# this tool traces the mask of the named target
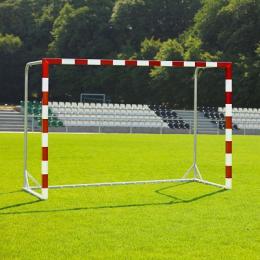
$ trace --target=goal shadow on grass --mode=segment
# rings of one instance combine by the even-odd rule
[[[225,189],[221,189],[216,191],[210,192],[188,199],[182,199],[178,197],[171,195],[167,194],[166,191],[174,188],[178,186],[186,185],[190,183],[183,183],[179,184],[172,185],[155,190],[154,192],[161,196],[163,196],[171,200],[166,202],[148,203],[136,203],[130,204],[112,205],[108,205],[92,207],[81,207],[73,208],[57,209],[39,210],[21,211],[5,212],[1,212],[8,209],[16,208],[32,204],[43,202],[43,201],[39,199],[27,202],[14,204],[0,208],[0,214],[1,215],[31,214],[38,213],[44,213],[61,212],[74,211],[93,210],[108,209],[125,208],[138,207],[161,206],[167,206],[177,204],[186,203],[190,203],[216,195],[228,191]]]

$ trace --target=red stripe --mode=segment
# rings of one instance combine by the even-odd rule
[[[228,79],[232,79],[232,63],[230,62],[218,62],[217,65],[218,63],[218,68],[222,68],[225,69],[225,78]]]
[[[45,59],[47,60],[49,64],[55,65],[59,65],[62,64],[62,59],[60,58],[49,58]]]
[[[48,174],[42,174],[42,188],[48,188]]]
[[[87,65],[88,64],[88,60],[86,59],[75,59],[75,65]]]
[[[112,66],[113,64],[113,60],[109,60],[103,59],[101,61],[101,65],[108,66]]]
[[[149,66],[161,66],[161,61],[155,60],[150,60],[149,62]]]
[[[226,116],[226,129],[232,129],[232,117],[228,116],[227,118]]]
[[[228,68],[226,67],[230,66],[231,63],[229,62],[218,62],[217,65],[218,68]]]
[[[48,133],[48,119],[42,119],[42,133]]]
[[[232,178],[232,166],[225,166],[226,172],[226,178]]]
[[[174,67],[183,67],[184,66],[184,62],[182,61],[174,61],[172,62]]]
[[[226,141],[226,153],[232,153],[232,141]]]
[[[206,62],[198,61],[196,63],[195,61],[195,66],[198,67],[206,67]]]
[[[49,66],[47,65],[49,65],[47,60],[45,59],[43,59],[42,62],[42,77],[44,78],[48,78],[49,76]]]
[[[228,66],[227,68],[226,66],[225,74],[225,78],[228,79],[232,79],[232,66]]]
[[[225,92],[225,103],[228,104],[232,104],[232,92]]]
[[[135,60],[125,60],[125,65],[128,66],[137,66],[137,61]]]
[[[42,92],[42,105],[48,105],[48,92]]]
[[[48,161],[48,147],[42,147],[42,161]]]

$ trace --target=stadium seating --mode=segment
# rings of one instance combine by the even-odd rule
[[[218,125],[219,129],[224,130],[225,128],[225,115],[224,117],[225,110],[216,108],[217,107],[201,107],[200,110],[201,111],[203,112],[204,116],[212,120],[211,121],[211,122]],[[233,128],[234,130],[238,130],[239,128],[237,123],[234,119],[233,122]]]
[[[28,113],[29,115],[33,115],[35,120],[36,121],[38,126],[41,126],[41,115],[42,107],[40,102],[36,101],[28,101]],[[57,118],[53,112],[51,108],[50,107],[48,112],[49,114],[49,126],[54,127],[63,126],[63,125],[62,121]],[[20,101],[20,104],[23,111],[24,108],[24,101]]]
[[[72,126],[94,126],[101,127],[105,126],[112,127],[134,127],[159,128],[182,129],[190,129],[190,121],[185,116],[183,120],[181,112],[172,110],[172,109],[164,105],[154,105],[132,104],[91,103],[63,102],[57,102],[49,102],[49,126],[53,127]],[[233,108],[233,129],[260,129],[260,109],[254,108]],[[199,108],[199,111],[203,113],[204,117],[206,118],[220,129],[225,130],[225,120],[224,116],[225,112],[225,108],[221,107],[216,108],[203,106]],[[41,103],[37,101],[28,101],[28,114],[33,115],[38,126],[41,126]],[[22,108],[24,108],[24,104],[22,100],[20,103]]]
[[[178,117],[177,113],[165,105],[150,105],[149,108],[154,111],[154,112],[157,116],[161,117],[164,122],[167,123],[168,127],[172,129],[189,129],[190,127],[190,125],[184,120],[180,117]]]
[[[220,111],[218,111],[218,109],[214,107],[209,107],[203,106],[199,108],[199,112],[200,110],[204,115],[204,117],[208,118],[212,121],[211,122],[218,125],[219,129],[224,130],[225,128],[225,124],[224,113]],[[236,126],[232,126],[235,128],[236,128]]]
[[[236,126],[237,124],[237,128],[240,129],[260,129],[260,109],[254,108],[233,108],[233,121]],[[220,107],[217,109],[219,113],[225,113],[225,108]]]
[[[177,114],[175,112],[164,106],[151,106],[140,104],[120,104],[92,103],[60,102],[49,102],[49,106],[55,115],[63,122],[64,126],[102,126],[117,127],[143,127],[170,128],[174,129],[189,128],[189,125],[184,120],[177,118]]]

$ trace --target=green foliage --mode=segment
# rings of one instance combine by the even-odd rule
[[[158,52],[155,57],[158,60],[183,60],[183,56],[184,52],[183,47],[175,40],[169,40],[162,43],[160,48]],[[176,73],[174,72],[170,71],[165,68],[159,67],[160,68],[155,68],[151,73],[152,78],[156,78],[159,80],[166,80],[167,82],[167,78],[170,76],[167,76],[168,72],[172,73]]]
[[[72,6],[68,3],[66,3],[61,10],[58,17],[57,18],[54,22],[53,25],[52,35],[54,39],[54,40],[50,45],[50,46],[49,50],[55,55],[59,55],[58,51],[59,51],[59,42],[62,40],[59,38],[63,36],[62,33],[64,29],[67,25],[68,21],[71,17],[74,10]]]
[[[147,59],[150,60],[154,59],[156,55],[160,49],[162,44],[160,40],[155,40],[154,38],[148,39],[146,38],[141,44],[140,53],[143,59]]]
[[[156,94],[154,96],[153,103],[162,103],[174,106],[175,107],[188,107],[191,102],[192,95],[190,94],[190,90],[192,86],[191,81],[188,79],[192,77],[188,69],[182,70],[160,67],[152,70],[150,74],[152,81],[151,87],[152,85]],[[177,61],[179,60],[183,60],[184,56],[184,49],[180,43],[176,40],[169,39],[161,44],[161,46],[155,58],[159,60],[173,60]]]
[[[256,28],[260,27],[260,21],[259,17],[260,9],[260,2],[253,0],[232,0],[228,1],[222,0],[212,0],[210,1],[204,1],[204,7],[197,13],[195,20],[195,28],[202,41],[204,46],[212,51],[225,50],[225,56],[230,57],[240,52],[252,54],[254,51],[255,45],[260,39],[259,33],[256,33]]]
[[[0,65],[1,71],[0,102],[17,102],[22,98],[23,73],[25,63],[31,60],[37,60],[46,56],[101,58],[144,59],[184,60],[229,61],[234,62],[234,100],[235,106],[259,106],[259,55],[260,1],[252,0],[110,0],[48,0],[3,0],[0,4]],[[146,68],[119,68],[115,69],[107,68],[71,68],[55,68],[51,70],[52,83],[51,98],[78,100],[80,92],[106,93],[115,102],[151,103],[165,102],[175,106],[190,107],[192,103],[192,70],[173,70],[157,68],[152,69]],[[200,105],[208,105],[223,106],[223,73],[211,71],[200,74],[200,88],[199,93],[204,97]],[[30,89],[40,97],[40,77],[35,72],[31,79],[32,85]]]
[[[156,39],[166,40],[170,38],[178,37],[180,33],[192,24],[193,17],[200,6],[200,1],[196,0],[175,1],[169,0],[128,0],[118,0],[115,4],[111,18],[112,25],[119,31],[121,45],[125,45],[130,41],[134,48],[138,49],[140,44],[144,38],[149,38],[153,37]]]
[[[12,54],[16,52],[20,49],[22,45],[22,41],[21,40],[18,36],[10,35],[11,34],[4,35],[0,34],[0,49],[1,57],[4,54]]]

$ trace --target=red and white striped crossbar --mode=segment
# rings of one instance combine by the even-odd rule
[[[225,70],[225,76],[226,80],[225,87],[225,99],[226,107],[225,111],[226,129],[226,158],[225,162],[226,178],[225,188],[231,189],[232,185],[232,62],[216,62],[194,61],[170,61],[148,60],[122,60],[100,59],[80,59],[82,58],[75,59],[53,58],[44,58],[42,61],[42,167],[41,171],[42,175],[42,197],[47,200],[48,196],[48,102],[49,80],[49,65],[72,65],[107,66],[117,66],[140,67],[169,67],[178,68],[182,67],[193,68],[199,67],[200,68],[220,68]]]

